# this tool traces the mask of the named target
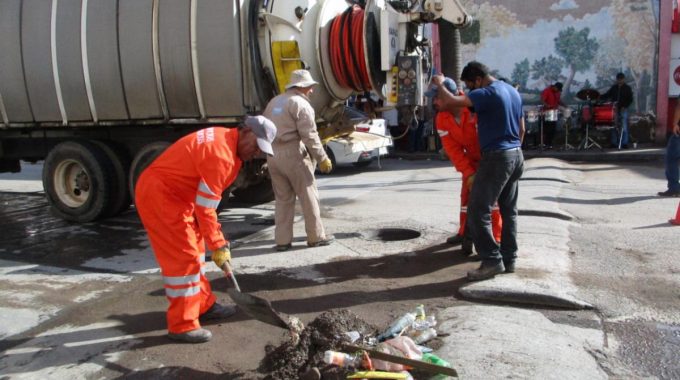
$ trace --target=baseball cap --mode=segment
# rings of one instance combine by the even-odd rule
[[[457,87],[456,83],[452,79],[448,77],[444,79],[443,84],[449,92],[450,92],[455,95],[457,92]],[[429,89],[423,94],[428,97],[433,97],[437,95],[438,90],[438,86],[433,84],[430,89]]]
[[[274,141],[278,130],[272,121],[263,116],[259,115],[260,116],[247,116],[244,123],[257,137],[257,143],[261,151],[272,156],[274,155],[271,143]]]

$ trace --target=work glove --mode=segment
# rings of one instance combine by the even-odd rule
[[[319,163],[319,168],[320,172],[325,174],[331,172],[333,167],[332,164],[331,160],[328,158],[325,159]]]
[[[472,188],[475,178],[476,174],[472,174],[474,175],[469,176],[466,182],[466,186],[470,189]]]
[[[212,261],[222,270],[225,263],[230,264],[231,257],[231,253],[229,247],[225,245],[225,246],[213,251],[212,256]],[[227,267],[231,267],[228,264]]]

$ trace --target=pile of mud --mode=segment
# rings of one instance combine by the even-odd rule
[[[297,343],[293,340],[285,342],[278,347],[266,346],[266,355],[259,366],[258,370],[265,380],[316,379],[345,379],[347,375],[353,372],[348,369],[326,364],[323,360],[325,350],[342,351],[343,344],[350,343],[350,338],[344,333],[352,331],[358,332],[362,338],[377,335],[379,329],[362,320],[349,310],[342,310],[328,311],[321,314],[301,332]]]

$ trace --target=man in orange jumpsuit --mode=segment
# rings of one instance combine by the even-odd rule
[[[220,267],[231,259],[229,243],[223,235],[216,211],[223,191],[236,179],[243,162],[265,153],[273,154],[271,143],[276,135],[276,128],[272,122],[262,116],[247,117],[243,128],[209,127],[187,135],[173,144],[145,169],[140,176],[135,190],[137,210],[148,235],[151,245],[161,269],[166,295],[170,303],[167,312],[168,336],[172,339],[193,343],[207,342],[213,334],[200,326],[199,319],[222,319],[233,315],[236,310],[234,306],[224,306],[217,303],[204,270],[206,248],[212,252],[213,261]]]
[[[459,220],[459,229],[457,234],[447,239],[447,244],[462,244],[463,253],[469,255],[473,253],[471,240],[465,234],[465,227],[467,216],[467,205],[470,192],[479,163],[481,155],[476,125],[477,121],[476,115],[466,108],[455,108],[450,112],[440,111],[441,104],[437,94],[438,87],[434,86],[430,90],[426,91],[425,95],[432,98],[433,106],[437,113],[435,121],[436,128],[444,149],[457,171],[462,172],[461,204]],[[500,242],[502,222],[498,206],[494,206],[491,213],[493,234],[496,241]],[[442,84],[453,94],[459,94],[456,84],[451,78],[446,78]]]

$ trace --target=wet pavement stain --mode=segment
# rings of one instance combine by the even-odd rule
[[[50,207],[44,195],[39,193],[22,193],[0,192],[0,259],[4,259],[29,263],[93,271],[92,267],[83,265],[94,258],[109,258],[123,255],[127,252],[150,250],[145,231],[133,207],[119,215],[89,223],[74,223],[63,220],[50,214]],[[233,241],[268,227],[249,223],[261,217],[259,215],[227,210],[219,218],[226,236]],[[94,269],[97,272],[127,273],[127,271],[99,267]]]

